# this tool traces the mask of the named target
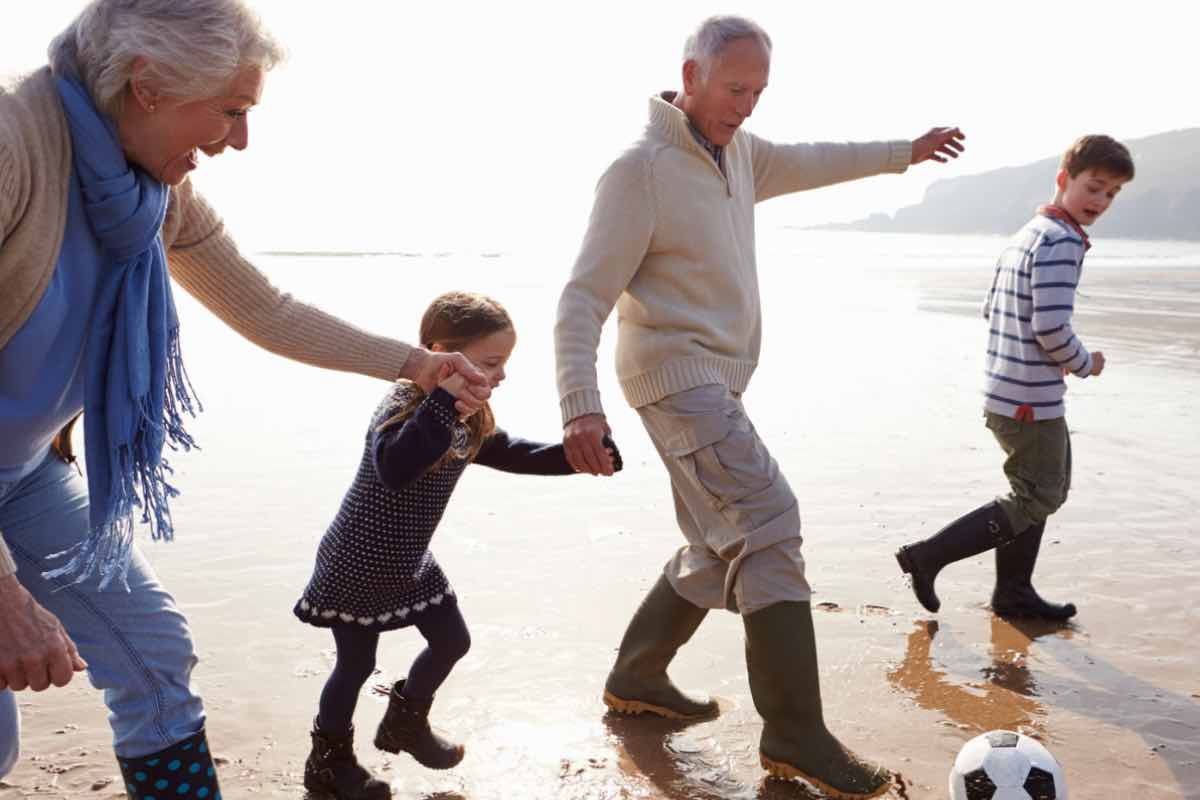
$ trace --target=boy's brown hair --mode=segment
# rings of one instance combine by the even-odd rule
[[[1125,145],[1106,135],[1086,135],[1078,138],[1065,152],[1060,163],[1060,168],[1065,170],[1071,178],[1076,178],[1080,174],[1089,169],[1128,181],[1134,179],[1135,171],[1132,155]]]
[[[457,351],[474,341],[514,327],[509,314],[497,301],[483,295],[453,290],[435,298],[422,317],[419,334],[420,345],[430,350],[437,343],[446,351]],[[469,436],[467,460],[474,460],[485,439],[495,431],[495,419],[489,404],[484,403],[482,408],[465,421]],[[413,414],[426,395],[417,384],[412,384],[409,402],[378,426],[379,432],[405,420]],[[449,452],[434,465],[431,471],[440,468],[453,454]]]

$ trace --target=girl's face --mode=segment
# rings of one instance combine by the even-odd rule
[[[469,359],[475,367],[485,374],[492,388],[497,388],[506,376],[505,366],[516,344],[516,335],[514,329],[508,328],[475,340],[460,349],[461,353]],[[433,343],[432,351],[445,351],[439,343]]]

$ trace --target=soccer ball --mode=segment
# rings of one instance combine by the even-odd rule
[[[958,753],[950,774],[949,785],[951,800],[1068,800],[1067,790],[1060,766],[1046,748],[1036,740],[1015,732],[999,730],[981,735],[967,742]]]

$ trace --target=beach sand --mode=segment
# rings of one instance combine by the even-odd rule
[[[1039,737],[1062,763],[1073,798],[1200,798],[1200,673],[1197,669],[1200,480],[1200,370],[1196,369],[1200,268],[1098,270],[1087,277],[1076,330],[1110,359],[1102,378],[1071,382],[1067,400],[1075,467],[1072,497],[1048,527],[1035,582],[1048,598],[1075,601],[1081,614],[1065,628],[1001,621],[987,610],[993,572],[990,554],[948,568],[937,581],[944,609],[934,617],[918,607],[891,553],[1003,491],[1001,454],[983,425],[976,392],[984,330],[977,314],[983,271],[919,265],[894,275],[863,268],[820,281],[788,272],[808,246],[782,240],[760,250],[765,319],[762,365],[746,397],[748,411],[800,498],[828,724],[845,743],[903,773],[909,798],[945,798],[948,767],[964,741],[985,730],[1008,727]],[[749,800],[815,797],[795,784],[764,780],[756,755],[760,723],[747,688],[740,619],[713,611],[671,668],[678,684],[715,693],[723,707],[719,719],[690,726],[605,714],[600,692],[625,624],[679,541],[663,466],[613,383],[610,355],[601,355],[602,390],[627,469],[615,478],[538,479],[468,469],[433,545],[460,596],[475,644],[436,698],[434,724],[467,742],[461,767],[438,774],[369,746],[386,698],[367,690],[357,711],[361,755],[402,800],[585,799]],[[332,637],[296,621],[289,612],[310,572],[315,546],[356,466],[366,421],[384,386],[370,380],[300,368],[247,346],[183,300],[190,369],[208,409],[194,427],[205,451],[179,459],[178,541],[144,548],[191,622],[201,660],[194,676],[206,699],[210,734],[227,798],[298,798],[316,697],[332,664]],[[18,695],[24,721],[24,757],[0,788],[0,798],[123,798],[100,696],[80,677],[65,689]],[[465,277],[459,285],[495,293],[513,311],[522,339],[495,404],[499,422],[513,433],[547,440],[559,435],[550,335],[558,282],[526,275],[500,258],[471,258],[447,268]],[[407,337],[438,282],[428,271],[393,263],[371,293],[337,292],[336,285],[366,282],[347,260],[264,261],[278,281],[369,327]],[[376,684],[398,679],[420,647],[420,637],[410,629],[383,637]],[[820,251],[846,240],[811,233],[803,241]],[[996,256],[993,239],[970,245],[982,259]],[[426,276],[415,289],[404,278],[419,271]]]

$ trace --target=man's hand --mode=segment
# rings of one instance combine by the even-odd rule
[[[52,684],[61,687],[69,683],[75,672],[83,671],[87,666],[57,618],[35,601],[13,575],[0,578],[0,689],[8,688],[18,692],[27,688],[40,692]]]
[[[956,127],[936,127],[912,142],[912,151],[911,164],[917,164],[927,160],[931,160],[941,163],[946,163],[948,159],[954,159],[965,149],[961,142],[966,136]]]
[[[448,389],[456,398],[456,408],[464,419],[480,409],[491,394],[491,390],[487,377],[472,365],[466,357],[456,352],[433,352],[420,348],[414,348],[405,363],[400,376],[414,381],[429,393],[450,374],[455,372],[465,380],[464,388],[456,392]]]
[[[614,475],[612,455],[603,443],[604,437],[612,433],[603,414],[588,414],[571,420],[564,428],[563,444],[568,462],[576,472],[609,476]]]
[[[1099,376],[1105,368],[1106,361],[1103,353],[1099,351],[1096,351],[1091,354],[1092,358],[1092,367],[1089,376]]]

